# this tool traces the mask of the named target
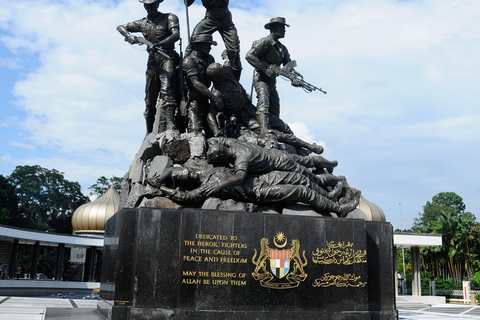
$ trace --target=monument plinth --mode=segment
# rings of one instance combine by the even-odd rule
[[[306,216],[290,216],[259,213],[230,212],[193,209],[163,209],[142,207],[137,209],[122,209],[107,222],[106,228],[101,293],[103,299],[113,301],[110,320],[179,319],[398,319],[395,308],[393,231],[390,223]]]

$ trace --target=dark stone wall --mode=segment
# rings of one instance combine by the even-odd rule
[[[361,220],[219,211],[140,208],[121,210],[107,222],[102,272],[101,298],[114,301],[112,319],[271,319],[397,319],[394,294],[393,243],[393,231],[390,223],[370,222]]]

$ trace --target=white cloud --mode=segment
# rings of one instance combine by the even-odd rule
[[[307,94],[282,79],[278,80],[283,118],[302,139],[328,146],[325,157],[339,160],[338,174],[345,174],[351,183],[362,190],[367,199],[383,207],[387,215],[396,214],[399,201],[404,203],[404,222],[419,212],[423,204],[438,192],[453,190],[463,197],[469,209],[480,214],[478,147],[480,133],[477,125],[480,119],[478,84],[480,69],[480,7],[475,0],[433,1],[390,1],[382,0],[342,1],[272,1],[231,3],[234,22],[238,28],[243,57],[253,41],[269,33],[262,27],[272,16],[285,16],[291,25],[283,41],[307,81],[326,90],[328,95],[317,92]],[[22,157],[3,156],[1,161],[20,164],[37,164],[57,169],[88,187],[100,176],[123,175],[144,137],[144,73],[147,56],[143,48],[129,46],[115,30],[116,26],[145,16],[144,7],[135,0],[89,2],[44,0],[12,2],[0,9],[0,27],[6,31],[0,38],[0,43],[12,52],[12,56],[0,57],[0,66],[22,71],[15,87],[17,102],[27,115],[21,122],[29,136],[23,141],[13,138],[19,148],[34,144],[38,153]],[[162,2],[160,10],[178,14],[185,48],[187,30],[182,2]],[[189,8],[191,30],[206,11],[199,2]],[[243,58],[242,84],[250,93],[252,69]],[[213,34],[219,45],[211,52],[218,61],[224,46],[219,35]],[[2,119],[0,129],[10,122]]]
[[[35,145],[28,144],[16,142],[14,141],[10,141],[10,144],[16,147],[29,150],[34,150],[36,149]]]

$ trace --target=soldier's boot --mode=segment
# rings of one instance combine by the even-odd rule
[[[340,211],[340,205],[337,203],[325,197],[317,196],[318,197],[314,197],[310,200],[310,204],[315,211],[321,213],[325,213],[336,212]]]
[[[291,134],[294,135],[293,131],[291,129],[287,123],[284,123],[284,127],[282,131],[287,134]]]
[[[174,105],[167,105],[163,107],[165,116],[166,128],[166,130],[173,130],[178,131],[178,130],[175,123],[175,110],[176,106]]]
[[[146,135],[150,134],[153,130],[153,122],[149,121],[148,120],[147,118],[146,125]]]
[[[155,121],[155,117],[147,108],[144,112],[144,116],[146,120],[146,133],[147,135],[153,131],[154,121]]]
[[[297,138],[300,147],[308,150],[314,153],[319,154],[323,153],[324,149],[322,146],[318,145],[315,143],[311,144],[306,142],[302,140]]]
[[[327,170],[329,174],[330,173],[333,173],[334,168],[338,166],[338,161],[331,161],[327,160],[321,156],[313,156],[311,157],[313,161],[314,167],[320,170],[323,168]]]
[[[358,192],[352,200],[344,204],[340,204],[324,197],[315,197],[310,203],[314,210],[318,212],[331,212],[336,213],[338,217],[345,217],[348,213],[352,211],[358,206],[359,202],[360,192]]]
[[[216,118],[211,114],[209,114],[211,113],[207,114],[207,124],[211,131],[214,137],[218,137],[222,134],[220,129],[219,128]]]
[[[343,187],[343,184],[340,180],[329,193],[328,191],[327,197],[330,199],[335,199],[339,196],[342,191]]]
[[[343,217],[347,216],[348,213],[354,210],[359,204],[360,199],[361,191],[350,188],[352,193],[352,199],[344,204],[340,204],[340,208],[337,213],[338,217]]]
[[[198,112],[195,108],[191,107],[187,109],[188,115],[188,132],[190,132],[196,134],[202,134],[203,128],[202,118],[198,113]]]

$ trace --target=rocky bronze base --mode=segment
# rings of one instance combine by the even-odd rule
[[[291,216],[254,213],[212,211],[208,210],[139,208],[135,209],[122,209],[107,222],[102,273],[101,298],[113,301],[109,320],[180,319],[397,319],[394,291],[394,258],[392,226],[388,223],[306,216]]]

